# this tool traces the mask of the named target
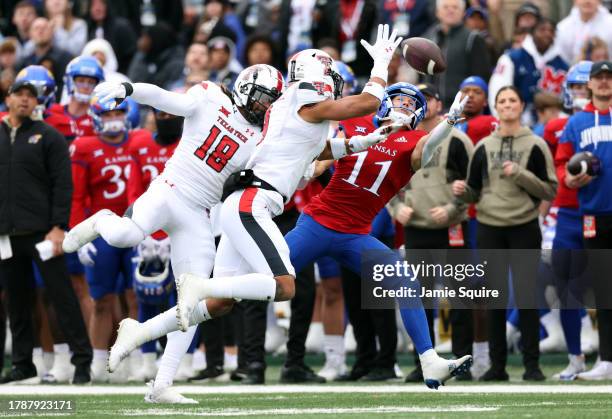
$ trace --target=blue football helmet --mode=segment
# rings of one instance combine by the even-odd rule
[[[130,125],[130,129],[137,129],[140,125],[140,108],[138,103],[131,97],[127,97],[123,100],[128,103],[127,117]]]
[[[103,68],[101,66],[98,60],[92,56],[79,56],[70,61],[66,68],[64,79],[65,86],[67,91],[70,96],[75,98],[78,102],[90,102],[92,94],[87,94],[79,93],[74,79],[79,76],[94,78],[99,83],[105,80]]]
[[[133,286],[138,302],[153,305],[163,305],[168,303],[169,298],[174,291],[175,285],[174,278],[170,269],[170,261],[163,262],[158,257],[147,261],[142,260],[137,265],[135,269]]]
[[[349,88],[347,95],[352,95],[356,93],[358,85],[358,83],[354,73],[350,66],[341,61],[335,61],[332,67],[342,78],[344,82],[344,89]]]
[[[125,133],[130,129],[130,125],[128,117],[129,107],[128,101],[123,100],[120,104],[116,104],[115,101],[109,101],[103,104],[98,101],[98,97],[94,96],[90,102],[89,115],[92,117],[95,133],[111,136],[115,136],[121,133]],[[102,119],[102,115],[113,110],[118,110],[123,111],[124,115],[123,118],[105,122]]]
[[[591,61],[580,61],[569,69],[566,76],[563,87],[563,91],[564,107],[568,109],[576,108],[581,109],[588,103],[588,99],[584,98],[574,98],[571,88],[572,85],[586,85],[589,80],[591,68],[593,64]]]
[[[43,105],[45,110],[55,101],[56,84],[52,73],[44,67],[39,65],[31,65],[22,69],[16,76],[15,83],[23,82],[27,82],[35,87],[37,91],[37,100],[39,105]]]
[[[415,129],[418,124],[424,117],[427,111],[427,101],[423,94],[419,91],[417,87],[409,83],[399,82],[387,87],[385,91],[385,94],[378,110],[376,116],[379,121],[386,118],[389,118],[393,112],[400,112],[406,114],[412,114],[413,116],[409,125],[410,129]],[[392,101],[396,96],[401,96],[411,98],[414,104],[413,109],[410,109],[405,106],[394,106]]]

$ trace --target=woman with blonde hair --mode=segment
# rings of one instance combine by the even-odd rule
[[[578,62],[583,61],[593,61],[591,62],[604,61],[609,60],[608,44],[603,40],[597,36],[593,36],[585,42],[583,47],[582,47],[580,56]]]
[[[58,47],[65,50],[75,56],[81,55],[81,52],[87,40],[87,25],[85,21],[72,15],[72,1],[64,0],[45,0],[45,13],[54,29],[54,44]]]

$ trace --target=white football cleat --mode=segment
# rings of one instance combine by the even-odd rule
[[[563,381],[570,381],[575,379],[577,375],[581,373],[586,371],[585,359],[585,355],[576,355],[568,354],[569,364],[564,370],[557,374],[553,375],[553,378]]]
[[[154,381],[150,381],[147,385],[149,388],[146,393],[144,397],[145,402],[149,403],[170,404],[199,404],[196,400],[186,397],[180,394],[177,390],[170,386],[157,388],[154,387]]]
[[[107,368],[108,372],[113,373],[117,368],[123,359],[125,359],[130,353],[130,352],[149,340],[144,327],[137,321],[130,318],[126,318],[119,323],[119,327],[117,333],[117,338],[109,353]]]
[[[86,244],[96,239],[100,235],[95,229],[95,223],[100,216],[110,215],[114,215],[113,211],[106,209],[102,209],[82,222],[77,225],[65,234],[65,237],[62,244],[62,248],[65,253],[73,253]]]
[[[599,361],[591,370],[577,374],[576,378],[580,380],[593,381],[612,380],[612,362],[608,361]]]
[[[467,373],[473,363],[473,359],[471,355],[466,355],[456,360],[447,360],[438,356],[436,352],[431,349],[420,355],[421,364],[425,383],[429,388],[436,389],[441,385],[443,385],[450,378]]]
[[[182,274],[176,281],[177,300],[176,309],[177,325],[181,331],[186,332],[189,326],[189,320],[198,303],[199,303],[202,298],[198,297],[198,286],[202,279],[195,275],[189,274]]]

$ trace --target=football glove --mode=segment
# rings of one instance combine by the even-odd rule
[[[128,96],[134,91],[130,83],[124,83],[102,82],[95,87],[93,94],[99,98],[99,103],[104,104],[110,101],[114,100],[116,104],[120,103]]]
[[[93,243],[89,242],[79,249],[78,249],[77,253],[79,261],[85,266],[91,267],[95,265],[95,259],[94,259],[97,254],[97,249]]]
[[[393,30],[389,35],[389,25],[385,24],[386,25],[379,24],[378,29],[377,37],[373,46],[363,38],[360,42],[375,62],[371,71],[371,77],[377,77],[383,79],[386,83],[388,72],[387,67],[392,59],[394,52],[403,39],[402,37],[397,38],[397,30]]]
[[[394,123],[380,127],[371,133],[364,136],[354,136],[349,139],[348,146],[352,153],[363,151],[370,147],[383,141],[391,134],[400,130],[405,124],[401,122],[394,122]]]
[[[462,93],[463,92],[459,91],[456,96],[452,105],[451,106],[447,115],[447,121],[450,125],[454,125],[462,120],[461,116],[463,112],[465,105],[469,98],[467,95],[461,100]]]

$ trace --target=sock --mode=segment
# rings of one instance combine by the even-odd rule
[[[237,298],[249,300],[266,301],[273,301],[276,293],[276,282],[272,276],[268,275],[254,273],[250,274],[226,278],[215,278],[199,281],[198,288],[193,290],[198,294],[201,295],[201,299],[210,297],[213,298]]]
[[[69,346],[67,343],[61,343],[59,344],[55,344],[53,345],[54,349],[55,354],[70,353]]]
[[[224,355],[224,366],[225,370],[233,370],[237,368],[238,366],[237,360],[238,360],[237,354],[233,354],[225,352]]]
[[[154,383],[154,388],[161,388],[170,386],[177,371],[181,360],[185,354],[195,334],[197,326],[190,326],[186,332],[175,331],[169,334],[165,350],[164,350]]]
[[[439,357],[435,350],[433,349],[429,349],[424,352],[419,354],[419,358],[422,365],[436,361]]]
[[[329,335],[325,334],[323,338],[323,342],[324,352],[326,357],[326,361],[332,361],[338,364],[343,364],[345,361],[344,336],[340,335]]]
[[[433,348],[432,342],[429,333],[429,329],[427,319],[423,308],[419,308],[409,309],[403,308],[399,311],[406,330],[413,342],[417,353],[422,354]]]
[[[93,354],[92,367],[93,369],[93,366],[101,365],[105,365],[107,361],[108,355],[108,350],[97,349],[93,349]]]
[[[43,355],[43,351],[41,347],[37,347],[33,348],[33,356],[38,356],[42,357]]]
[[[47,370],[50,370],[53,366],[55,359],[55,354],[52,352],[43,352],[42,356],[43,358],[44,365]]]
[[[561,322],[569,354],[576,355],[581,355],[581,325],[580,309],[562,309],[560,313]]]
[[[488,359],[489,353],[489,346],[487,341],[483,342],[474,342],[473,345],[473,354],[474,358],[478,358],[487,357]]]

